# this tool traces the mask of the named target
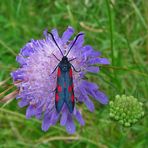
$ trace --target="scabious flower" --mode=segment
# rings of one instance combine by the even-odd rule
[[[43,119],[42,126],[42,131],[48,131],[49,127],[55,125],[59,119],[61,125],[66,127],[67,132],[71,134],[75,132],[75,125],[73,119],[75,118],[81,125],[85,124],[80,111],[77,109],[78,105],[75,105],[73,113],[69,112],[67,107],[65,103],[60,113],[57,113],[55,106],[55,93],[54,91],[56,87],[57,77],[57,72],[52,73],[59,62],[53,55],[56,55],[61,61],[62,56],[50,35],[46,29],[44,32],[45,39],[37,40],[32,40],[25,45],[21,50],[19,54],[16,59],[19,64],[20,64],[20,68],[15,71],[11,73],[14,83],[19,89],[19,93],[17,99],[21,98],[21,101],[17,104],[21,107],[27,106],[26,115],[27,118],[34,116],[39,119]],[[81,71],[77,72],[73,71],[73,78],[75,98],[79,101],[84,103],[91,112],[95,111],[94,110],[94,105],[88,96],[91,96],[98,101],[103,104],[107,104],[108,100],[105,94],[100,91],[98,87],[95,83],[89,82],[85,79],[85,74],[88,72],[94,73],[98,73],[99,69],[95,64],[109,64],[109,61],[105,58],[100,58],[100,52],[94,51],[92,47],[88,45],[83,46],[84,39],[84,35],[81,35],[77,40],[74,45],[72,49],[68,55],[68,59],[77,58],[71,62],[76,69]],[[70,39],[74,32],[74,28],[70,27],[69,26],[60,38],[56,29],[54,29],[51,31],[58,45],[64,54],[65,55],[74,41]]]
[[[121,95],[116,95],[115,99],[114,101],[110,101],[109,106],[110,104],[110,117],[118,121],[119,121],[119,123],[123,125],[128,127],[137,122],[140,118],[144,116],[143,104],[137,100],[137,98],[132,97],[134,96],[128,96],[124,95],[120,96]]]

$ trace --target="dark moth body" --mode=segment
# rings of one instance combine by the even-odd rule
[[[75,60],[77,58],[74,58],[68,61],[68,59],[67,57],[69,53],[73,47],[77,40],[79,36],[83,35],[83,33],[78,34],[75,39],[70,46],[68,51],[64,57],[64,55],[62,51],[56,41],[52,33],[49,33],[51,36],[54,42],[61,53],[62,57],[63,55],[62,60],[60,60],[53,54],[54,57],[59,61],[60,61],[58,65],[56,67],[52,73],[54,73],[57,68],[58,68],[57,79],[57,86],[55,92],[55,103],[56,109],[58,113],[60,112],[65,102],[70,113],[72,113],[73,112],[75,103],[74,96],[74,89],[72,73],[72,67],[75,72],[78,72],[70,62],[71,61]]]
[[[74,88],[73,84],[72,69],[71,63],[69,62],[67,57],[65,56],[63,56],[63,57],[59,64],[58,64],[57,81],[57,85],[55,95],[55,104],[57,112],[60,112],[64,104],[64,102],[67,106],[70,113],[72,113],[74,108]]]

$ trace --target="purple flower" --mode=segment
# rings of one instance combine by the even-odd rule
[[[47,131],[49,127],[55,125],[60,118],[60,125],[66,127],[67,132],[71,134],[75,132],[75,125],[73,119],[75,119],[82,125],[86,124],[85,123],[82,117],[82,113],[77,109],[79,106],[75,105],[73,113],[70,113],[65,103],[60,113],[57,113],[55,106],[55,93],[54,91],[56,87],[57,77],[57,72],[51,74],[59,62],[53,55],[53,54],[61,60],[62,56],[57,47],[50,34],[49,35],[46,29],[44,32],[45,39],[39,40],[32,40],[25,45],[21,50],[20,54],[16,58],[17,62],[20,64],[20,68],[10,74],[13,77],[14,83],[19,89],[19,93],[16,99],[21,98],[19,105],[21,107],[28,106],[26,112],[26,118],[30,118],[34,116],[39,119],[43,119],[42,126],[42,130]],[[78,72],[73,71],[73,76],[74,90],[75,96],[77,100],[84,103],[91,112],[94,111],[94,105],[89,96],[91,96],[98,101],[103,104],[107,104],[108,100],[104,93],[100,92],[98,87],[95,83],[89,82],[85,79],[85,74],[88,72],[94,73],[98,73],[99,69],[95,64],[109,64],[109,61],[105,58],[100,58],[100,52],[94,51],[92,47],[88,45],[83,46],[84,39],[84,35],[80,35],[68,55],[68,59],[77,58],[71,62],[76,69],[81,71]],[[65,55],[75,40],[70,40],[70,39],[74,32],[74,29],[69,26],[60,38],[56,29],[54,29],[51,31],[58,45],[64,54]]]

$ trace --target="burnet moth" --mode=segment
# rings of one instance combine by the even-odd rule
[[[83,35],[83,33],[79,33],[76,37],[74,41],[70,47],[65,56],[62,51],[56,41],[52,33],[48,32],[51,36],[54,42],[58,48],[62,55],[62,60],[59,60],[53,53],[53,55],[59,62],[59,63],[56,67],[52,73],[54,73],[58,68],[57,73],[57,85],[55,91],[55,103],[56,109],[58,113],[60,112],[64,104],[64,102],[67,106],[70,113],[72,113],[74,109],[75,102],[74,89],[73,78],[72,69],[72,67],[75,72],[78,72],[70,62],[76,59],[77,58],[74,58],[70,60],[68,60],[68,55],[71,50],[79,37],[79,36]]]

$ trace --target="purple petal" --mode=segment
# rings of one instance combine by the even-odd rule
[[[69,114],[68,117],[66,124],[66,129],[69,134],[73,134],[75,131],[75,125],[71,116],[71,114]]]
[[[79,102],[83,102],[84,100],[84,98],[82,94],[80,94],[77,98]]]
[[[103,104],[107,104],[108,102],[108,98],[103,92],[97,91],[96,90],[96,95],[95,99],[101,103]]]
[[[64,126],[66,124],[68,115],[68,111],[65,109],[64,111],[63,109],[62,115],[60,121],[61,126]]]
[[[88,109],[92,112],[93,112],[95,108],[94,109],[94,104],[93,103],[89,98],[85,96],[85,98],[84,102]]]
[[[73,52],[75,48],[76,51],[77,50],[83,46],[84,40],[84,35],[82,35],[78,37],[76,42],[75,43],[73,47]],[[71,46],[75,40],[75,37],[73,40],[69,45],[70,48]]]
[[[42,108],[37,108],[36,111],[35,116],[37,119],[41,119],[42,117]]]
[[[86,45],[82,47],[81,50],[85,53],[89,53],[93,51],[93,49],[90,45]]]
[[[31,48],[32,43],[27,43],[21,50],[21,52],[20,52],[22,56],[27,56],[27,57],[31,55],[34,51],[32,47]]]
[[[44,37],[45,35],[45,40],[42,40],[42,44],[41,42],[42,46],[45,46],[50,45],[51,47],[52,41],[51,35],[48,33],[48,29],[45,29],[43,32]]]
[[[86,81],[87,80],[83,80],[81,85],[83,85],[81,86],[89,90],[91,89],[92,90],[97,90],[98,89],[98,85],[94,83]]]
[[[91,57],[97,57],[101,55],[101,52],[97,51],[93,51],[90,56]]]
[[[78,122],[82,125],[86,124],[85,123],[85,121],[84,121],[82,116],[79,111],[76,111],[75,116]]]
[[[25,65],[26,63],[25,58],[22,56],[20,55],[16,57],[16,61],[21,64],[21,66]]]
[[[11,75],[14,81],[20,80],[24,80],[24,75],[23,71],[19,70],[12,72]]]
[[[26,118],[28,119],[35,115],[35,107],[34,107],[31,105],[27,108],[26,113]]]
[[[74,33],[74,29],[73,28],[69,26],[65,32],[63,33],[62,38],[61,38],[64,43],[66,43],[71,37]]]
[[[51,31],[54,37],[54,38],[58,44],[58,45],[62,51],[63,53],[63,43],[60,37],[59,36],[57,29],[54,29]],[[52,42],[52,46],[53,44],[57,50],[58,50],[58,49],[54,42]],[[52,39],[51,38],[51,40],[52,40]]]
[[[43,47],[43,40],[33,40],[32,38],[31,43],[34,48],[33,49],[34,53],[36,50],[37,52],[39,48],[42,49]]]
[[[55,40],[59,40],[59,37],[57,29],[52,29],[52,31],[51,31],[55,39]]]
[[[43,131],[47,131],[50,127],[51,126],[50,119],[51,118],[50,115],[49,113],[49,115],[45,115],[42,123],[42,129]]]
[[[83,80],[81,86],[81,91],[83,95],[89,95],[96,99],[98,101],[103,104],[107,104],[108,103],[108,99],[106,95],[98,90],[98,87],[95,83],[89,82],[85,80]]]
[[[23,99],[18,103],[19,107],[22,107],[20,108],[27,106],[28,104],[27,100],[25,99],[27,98]]]
[[[93,46],[87,45],[85,45],[82,49],[81,47],[82,52],[87,56],[92,57],[97,57],[101,55],[102,54],[98,51],[93,51],[95,50],[91,47]]]
[[[93,66],[89,66],[91,67],[87,67],[86,70],[89,72],[94,73],[98,73],[99,71],[99,67]]]
[[[78,88],[80,90],[80,94],[82,94],[83,96],[87,96],[87,93],[85,89],[85,87],[84,87],[85,85],[83,85],[84,83],[81,83],[81,85]],[[83,98],[83,97],[82,97]],[[84,100],[84,99],[83,100]]]
[[[47,28],[43,31],[43,35],[46,37],[44,38],[48,38],[48,29]]]
[[[98,64],[110,64],[110,63],[107,58],[98,58]]]
[[[85,88],[82,87],[80,90],[82,94],[82,96],[81,96],[83,99],[83,101],[89,110],[92,112],[94,111],[94,104],[93,103],[89,98],[87,94],[87,90],[86,92]]]
[[[38,119],[41,119],[42,117],[42,113],[39,113],[34,116]]]
[[[57,123],[59,116],[59,115],[56,110],[52,113],[51,120],[51,124],[54,125]]]

